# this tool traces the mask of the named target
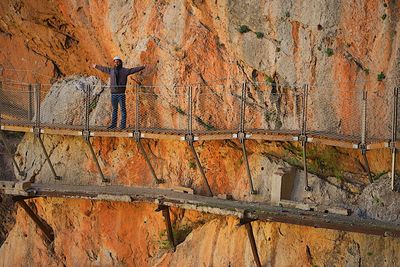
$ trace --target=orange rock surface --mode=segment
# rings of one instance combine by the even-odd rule
[[[239,113],[233,94],[240,94],[240,82],[244,80],[261,82],[270,77],[287,88],[308,83],[313,94],[309,101],[314,105],[309,118],[309,129],[320,130],[327,124],[340,127],[340,133],[359,135],[361,124],[353,119],[360,116],[360,93],[364,88],[375,105],[368,106],[369,136],[387,136],[391,117],[388,112],[392,99],[387,97],[396,84],[400,68],[400,24],[397,18],[400,8],[400,1],[247,1],[218,1],[204,0],[182,1],[97,1],[39,1],[1,0],[0,5],[0,62],[8,90],[22,90],[17,86],[12,87],[10,82],[43,83],[45,87],[59,78],[76,74],[95,75],[106,81],[107,76],[89,67],[93,63],[109,65],[113,56],[119,54],[127,67],[146,64],[146,70],[130,79],[129,84],[164,85],[155,89],[168,101],[182,103],[186,96],[173,97],[172,86],[203,82],[210,87],[195,91],[195,97],[209,96],[209,103],[199,103],[196,110],[214,124],[222,123],[217,115],[224,114],[230,119],[225,126],[237,126]],[[189,234],[173,254],[168,248],[162,215],[154,212],[155,206],[148,204],[131,204],[45,198],[31,201],[42,218],[53,227],[56,236],[54,244],[47,245],[37,228],[22,210],[18,209],[15,226],[0,250],[0,266],[11,266],[222,266],[255,266],[244,228],[236,227],[236,219],[211,216],[188,211],[173,210],[173,219],[176,229]],[[253,224],[263,266],[395,266],[399,265],[399,240],[275,223],[257,222]],[[237,199],[264,201],[264,196],[251,196],[239,144],[231,141],[208,141],[195,144],[214,194],[231,194]],[[134,141],[126,139],[94,138],[93,145],[107,176],[116,184],[154,186],[151,174]],[[166,180],[165,187],[180,185],[194,188],[196,193],[205,194],[205,188],[186,143],[175,141],[145,140],[144,144],[158,175]],[[77,184],[98,184],[99,175],[81,138],[45,136],[45,145],[52,148],[52,158],[65,181]],[[262,184],[269,168],[280,164],[270,158],[280,157],[297,166],[301,148],[284,143],[248,141],[249,158],[256,185]],[[309,157],[324,156],[324,162],[313,170],[319,174],[341,177],[343,172],[353,174],[357,182],[366,183],[367,179],[360,152],[322,147]],[[264,113],[253,118],[255,124],[268,123],[290,128],[299,125],[293,99],[287,96],[279,106],[266,97],[268,88],[261,86],[250,90],[256,104],[268,106],[270,121],[264,123]],[[28,133],[16,157],[21,166],[32,166],[30,176],[42,183],[52,179],[42,156]],[[390,150],[368,151],[371,170],[377,175],[390,169]],[[223,95],[227,105],[220,108],[216,96]],[[381,83],[377,79],[377,75],[383,71],[386,77]],[[172,115],[160,111],[159,120]],[[247,26],[251,31],[240,33],[241,26]]]

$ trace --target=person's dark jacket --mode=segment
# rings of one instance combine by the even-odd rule
[[[125,93],[127,81],[127,77],[132,74],[136,73],[144,69],[145,67],[143,66],[131,68],[125,68],[121,66],[119,69],[115,68],[107,67],[99,65],[96,65],[96,69],[100,70],[101,71],[110,75],[110,81],[111,93],[114,94],[118,94]]]

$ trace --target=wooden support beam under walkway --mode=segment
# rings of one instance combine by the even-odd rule
[[[27,192],[30,197],[80,198],[87,199],[109,201],[132,202],[142,202],[153,203],[170,207],[175,207],[226,216],[233,216],[241,219],[258,220],[272,222],[278,222],[322,228],[384,236],[396,237],[400,238],[400,225],[371,219],[366,219],[353,216],[349,216],[313,211],[307,211],[291,208],[272,206],[262,203],[257,203],[241,201],[236,201],[183,193],[165,189],[138,187],[115,186],[75,185],[45,184],[32,184]],[[6,194],[13,194],[12,191],[7,191]],[[16,190],[15,195],[20,194]]]

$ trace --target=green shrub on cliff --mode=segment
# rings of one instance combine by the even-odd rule
[[[238,31],[241,33],[246,33],[250,31],[250,28],[246,25],[240,25]]]

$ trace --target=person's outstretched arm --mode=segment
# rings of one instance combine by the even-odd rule
[[[109,67],[107,67],[95,64],[92,64],[92,67],[97,69],[105,73],[110,74],[111,72],[111,68]]]
[[[140,66],[138,67],[130,68],[128,74],[128,75],[136,73],[143,70],[144,68],[145,70],[145,66]]]

